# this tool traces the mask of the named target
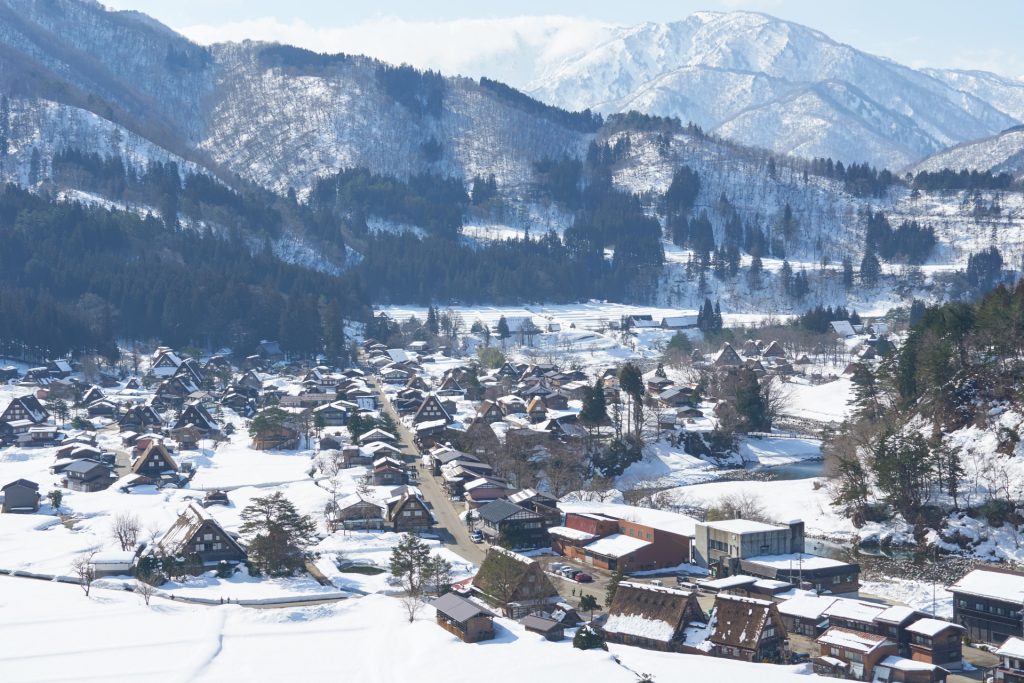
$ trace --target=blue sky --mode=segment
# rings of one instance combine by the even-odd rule
[[[575,20],[573,34],[581,40],[589,28],[601,24],[628,25],[649,21],[672,21],[698,10],[756,10],[809,26],[855,47],[916,67],[978,68],[1017,78],[1024,74],[1024,54],[1019,33],[1024,24],[1024,3],[1017,0],[988,0],[980,4],[949,0],[755,0],[653,1],[522,0],[500,4],[465,0],[424,1],[404,0],[361,2],[346,0],[140,0],[105,0],[106,4],[121,9],[139,9],[200,42],[252,38],[294,43],[320,51],[364,52],[391,61],[408,61],[425,66],[459,68],[460,60],[468,62],[478,50],[486,53],[510,31],[524,32],[524,17],[556,16]],[[457,39],[461,54],[439,51],[438,44],[446,39]]]

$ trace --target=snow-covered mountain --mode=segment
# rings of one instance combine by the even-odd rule
[[[534,160],[582,153],[587,142],[586,125],[574,125],[513,92],[461,78],[419,77],[410,70],[397,76],[382,63],[363,57],[321,55],[289,47],[251,42],[200,47],[140,13],[108,11],[95,2],[76,0],[1,0],[0,5],[0,90],[19,102],[16,109],[43,121],[40,111],[55,105],[80,111],[72,117],[146,139],[167,153],[195,162],[225,176],[236,176],[277,191],[308,189],[317,178],[347,167],[364,166],[376,172],[401,176],[428,171],[468,178],[478,173],[496,173],[506,186],[524,180]],[[57,121],[53,126],[24,126],[12,109],[12,146],[26,159],[31,149],[73,146],[94,149],[92,132],[71,133]]]
[[[996,173],[1008,173],[1015,176],[1024,175],[1024,127],[1015,127],[993,136],[955,146],[932,155],[913,167],[912,171],[938,171],[946,168],[985,171]]]
[[[673,23],[651,23],[615,30],[610,38],[568,58],[526,87],[539,99],[570,109],[590,108],[606,113],[636,109],[648,113],[678,117],[743,143],[807,157],[824,156],[850,161],[863,161],[898,169],[951,145],[991,135],[1022,122],[1016,82],[985,74],[956,76],[957,72],[932,73],[914,70],[837,42],[816,30],[754,12],[700,12]]]

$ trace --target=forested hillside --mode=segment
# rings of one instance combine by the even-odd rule
[[[1024,490],[1024,471],[1020,470],[1021,432],[1024,427],[1024,403],[1020,388],[1024,373],[1024,284],[1013,288],[999,287],[974,304],[950,303],[934,307],[915,305],[911,311],[913,327],[905,342],[876,370],[861,362],[853,370],[856,415],[825,449],[836,479],[832,498],[859,526],[894,517],[905,524],[919,540],[934,529],[948,547],[970,548],[987,541],[975,531],[984,522],[998,528],[1008,521],[1016,523],[1015,502]]]

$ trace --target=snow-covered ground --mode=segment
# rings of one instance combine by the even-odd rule
[[[209,607],[181,604],[155,598],[148,608],[131,592],[97,590],[88,598],[75,586],[0,577],[0,633],[5,644],[0,659],[4,682],[15,683],[64,680],[87,681],[249,681],[337,679],[381,683],[403,680],[437,683],[468,680],[485,671],[489,682],[587,680],[597,683],[634,683],[637,672],[651,673],[659,681],[675,681],[683,670],[692,680],[758,680],[767,683],[794,683],[805,679],[806,667],[779,667],[696,656],[654,653],[637,648],[613,646],[610,652],[573,650],[569,639],[554,644],[503,617],[496,620],[496,640],[467,645],[436,625],[432,608],[425,608],[411,624],[397,599],[376,595],[312,607],[258,610],[231,605]]]

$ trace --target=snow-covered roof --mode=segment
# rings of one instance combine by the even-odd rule
[[[934,636],[946,629],[952,627],[957,629],[964,630],[964,627],[947,621],[933,618],[925,618],[917,621],[907,627],[907,631],[930,637]]]
[[[614,503],[588,502],[559,502],[559,508],[566,512],[599,514],[616,519],[625,519],[638,524],[667,532],[689,537],[694,537],[695,531],[696,519],[682,514],[666,511]]]
[[[818,644],[825,644],[863,653],[868,653],[887,643],[891,643],[883,635],[868,634],[837,627],[832,627],[817,639]]]
[[[897,670],[910,672],[911,671],[933,671],[940,668],[937,665],[896,656],[889,656],[879,662],[879,666],[882,666]]]
[[[807,619],[820,619],[838,598],[833,597],[824,596],[802,596],[780,602],[779,607],[780,614]]]
[[[850,322],[846,320],[840,321],[833,321],[830,323],[832,328],[835,333],[845,336],[851,336],[855,334],[855,332]]]
[[[739,586],[754,584],[759,580],[755,577],[741,574],[734,575],[718,579],[703,581],[699,582],[701,587],[716,590],[725,590]]]
[[[826,614],[831,617],[835,617],[867,622],[873,621],[879,615],[887,609],[887,606],[875,603],[870,603],[852,599],[838,598],[831,607],[826,610]]]
[[[106,551],[104,552],[97,552],[90,557],[90,563],[94,565],[113,566],[121,566],[130,567],[134,560],[135,554],[131,551]]]
[[[893,623],[897,624],[902,622],[917,612],[914,608],[906,606],[896,605],[888,608],[881,613],[876,617],[876,621],[880,621],[888,623]]]
[[[764,555],[751,557],[748,561],[779,570],[797,569],[810,570],[838,568],[849,566],[849,563],[806,553],[792,553],[790,554]]]
[[[609,616],[603,628],[607,632],[640,637],[661,642],[671,641],[675,633],[675,628],[667,622],[648,618],[641,615],[614,614]]]
[[[710,528],[731,533],[741,534],[752,533],[759,533],[771,531],[787,530],[787,527],[778,526],[751,520],[739,519],[705,522],[705,524]]]
[[[529,565],[535,563],[534,559],[516,552],[497,546],[491,546],[488,551],[499,553],[505,555],[525,564]]]
[[[651,543],[640,539],[622,534],[612,534],[587,545],[584,549],[588,552],[597,554],[605,557],[618,558],[628,555],[644,547],[651,545]]]
[[[999,648],[996,652],[997,655],[1018,658],[1024,658],[1024,639],[1016,637],[1011,637],[1006,640]]]
[[[548,528],[548,533],[555,536],[572,540],[583,541],[590,540],[596,537],[594,534],[588,533],[580,530],[562,526],[556,526]]]
[[[1024,600],[1024,575],[1012,574],[981,569],[974,569],[949,588],[953,593],[960,592],[1010,603],[1021,604]]]

